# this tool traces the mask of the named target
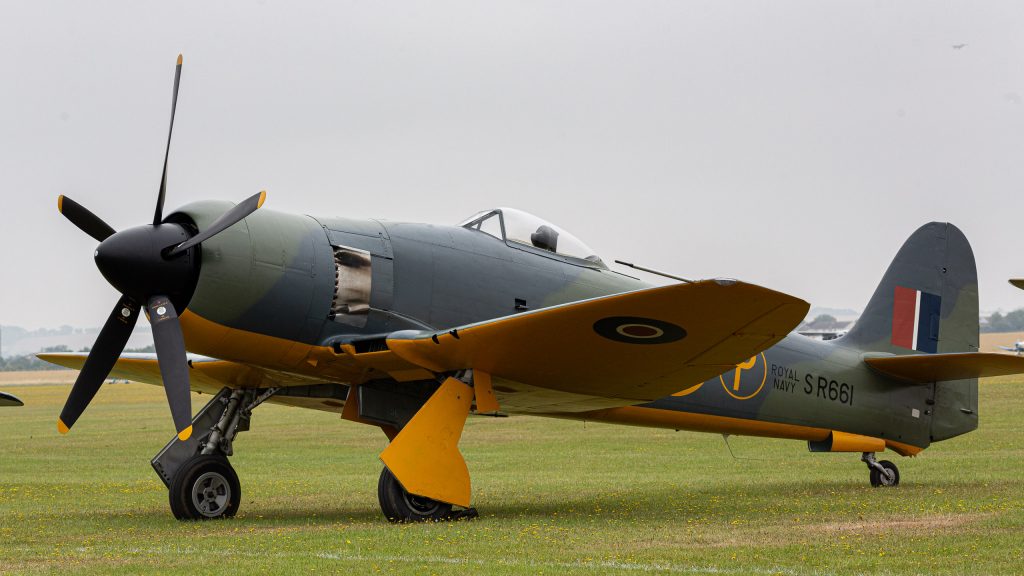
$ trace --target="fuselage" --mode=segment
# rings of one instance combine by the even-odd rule
[[[643,405],[599,411],[593,414],[594,419],[612,422],[721,433],[798,439],[822,443],[835,431],[883,439],[889,448],[905,454],[913,454],[928,446],[932,435],[934,385],[898,385],[870,369],[862,360],[862,351],[844,347],[839,340],[824,342],[794,333],[741,366],[687,390]]]
[[[407,329],[442,330],[530,310],[650,287],[641,280],[610,270],[600,260],[575,258],[464,227],[338,218],[316,218],[262,210],[202,245],[201,278],[181,322],[190,352],[341,382],[358,376],[332,367],[330,351],[339,344]],[[881,439],[901,453],[914,453],[929,444],[934,386],[897,386],[862,363],[861,351],[844,347],[842,339],[824,343],[793,333],[778,344],[723,375],[703,383],[680,382],[680,393],[648,403],[533,389],[525,383],[495,381],[494,389],[504,411],[647,426],[824,441],[833,430]],[[188,205],[179,211],[201,229],[225,208],[218,202]]]

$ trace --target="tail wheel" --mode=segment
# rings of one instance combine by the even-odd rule
[[[392,522],[410,522],[439,521],[449,519],[452,513],[452,505],[427,498],[410,494],[404,489],[389,469],[385,467],[381,473],[378,484],[378,497],[381,509],[387,519]]]
[[[870,482],[873,487],[893,487],[899,485],[900,477],[897,466],[889,460],[882,460],[877,463],[883,470],[872,467],[870,470]]]
[[[184,463],[176,472],[169,491],[170,510],[178,520],[203,520],[233,517],[237,512],[241,499],[241,491],[238,476],[226,458],[218,455],[201,455],[192,458]]]

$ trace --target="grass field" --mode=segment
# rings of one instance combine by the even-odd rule
[[[165,489],[147,463],[173,432],[162,389],[136,384],[106,385],[70,435],[59,437],[53,424],[68,391],[68,385],[3,385],[26,402],[23,408],[0,408],[0,573],[145,573],[234,574],[290,573],[525,574],[656,573],[709,574],[1024,574],[1024,382],[1002,379],[982,383],[981,430],[931,448],[915,459],[897,458],[903,481],[897,489],[870,489],[865,468],[854,454],[810,454],[801,442],[731,438],[734,460],[719,436],[531,418],[471,418],[461,443],[471,472],[479,520],[427,525],[389,525],[375,502],[379,452],[386,442],[379,430],[342,421],[333,415],[277,406],[261,406],[253,417],[253,430],[240,435],[232,461],[242,479],[243,503],[237,519],[183,524],[170,517]],[[195,397],[196,409],[209,397]]]

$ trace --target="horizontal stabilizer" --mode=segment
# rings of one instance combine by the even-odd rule
[[[919,383],[937,382],[1017,374],[1024,374],[1024,358],[1002,354],[976,352],[978,353],[956,353],[869,357],[864,360],[871,368],[887,376],[908,382]]]
[[[24,405],[22,401],[13,395],[2,392],[0,392],[0,407],[5,406],[22,406]]]

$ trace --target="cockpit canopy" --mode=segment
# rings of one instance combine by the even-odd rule
[[[604,263],[588,246],[571,234],[552,224],[534,215],[517,209],[504,207],[480,212],[462,222],[460,226],[488,234],[515,247],[530,247],[534,249],[586,261],[591,264],[605,267]]]

